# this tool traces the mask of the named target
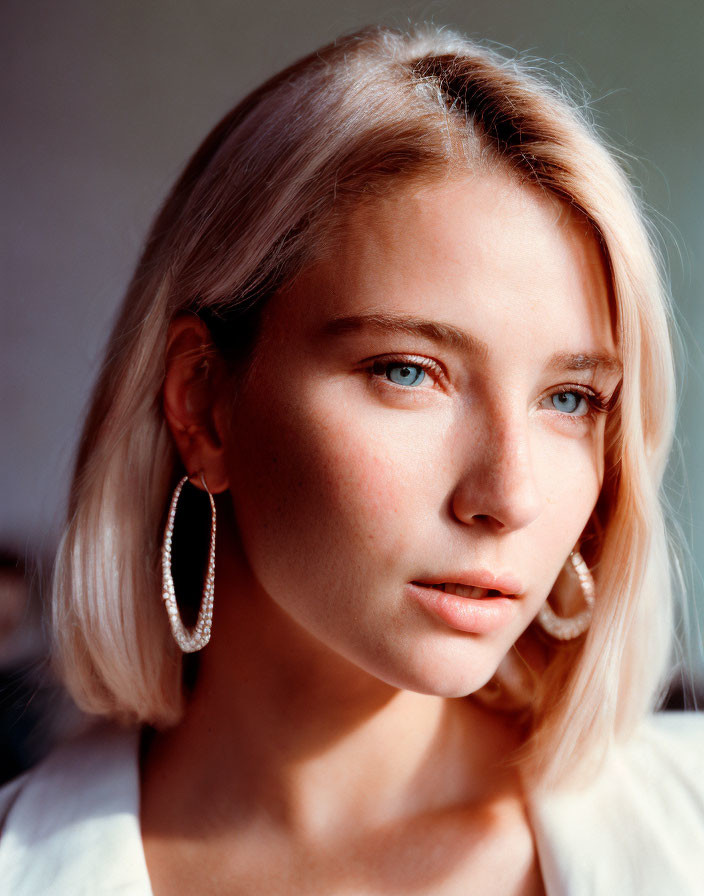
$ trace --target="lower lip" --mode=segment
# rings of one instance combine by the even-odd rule
[[[409,595],[419,602],[423,607],[451,628],[468,633],[485,634],[495,631],[509,624],[515,617],[518,599],[504,596],[499,597],[469,598],[462,597],[427,586],[412,584],[408,584]]]

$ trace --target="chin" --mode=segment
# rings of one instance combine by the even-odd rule
[[[420,663],[416,660],[400,670],[377,670],[374,674],[393,686],[423,694],[446,698],[457,698],[466,697],[480,690],[492,679],[495,674],[501,659],[481,661],[478,657],[468,657],[466,648],[461,656],[453,655],[433,656],[425,655]]]
[[[432,682],[418,682],[416,686],[410,686],[406,689],[420,693],[445,698],[462,698],[467,697],[482,689],[492,678],[493,674],[479,676],[466,676],[462,678],[455,676]]]

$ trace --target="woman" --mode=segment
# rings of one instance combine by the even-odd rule
[[[626,178],[567,99],[527,70],[446,32],[428,28],[411,36],[374,27],[341,40],[289,68],[253,93],[220,123],[192,159],[158,216],[115,328],[84,432],[56,574],[54,624],[63,678],[83,709],[127,724],[71,744],[6,792],[0,870],[14,892],[221,893],[695,893],[703,880],[702,729],[697,718],[651,719],[670,661],[672,617],[666,536],[658,492],[673,429],[674,390],[666,301],[647,235]]]

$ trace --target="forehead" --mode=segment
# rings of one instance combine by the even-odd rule
[[[317,310],[332,317],[380,311],[414,314],[470,330],[480,338],[496,339],[498,331],[517,344],[575,341],[582,348],[614,350],[609,278],[600,244],[587,221],[553,195],[534,186],[521,185],[507,173],[498,171],[417,186],[407,185],[390,195],[361,202],[351,208],[323,257],[300,277],[292,292],[306,292],[304,316]]]

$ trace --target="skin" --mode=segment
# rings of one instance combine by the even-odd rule
[[[251,371],[234,379],[215,361],[204,374],[195,352],[208,335],[194,318],[180,318],[171,329],[164,397],[165,413],[187,471],[202,471],[211,492],[230,492],[219,499],[216,598],[212,640],[202,654],[198,680],[182,725],[151,740],[142,764],[142,832],[154,893],[190,892],[207,880],[209,893],[467,893],[540,893],[543,887],[518,774],[503,762],[521,741],[515,726],[466,697],[484,686],[541,606],[594,509],[603,478],[604,412],[589,412],[592,392],[610,398],[620,379],[615,364],[572,370],[564,356],[615,357],[607,278],[599,247],[583,221],[551,196],[499,172],[402,190],[354,208],[339,243],[269,302]],[[436,617],[408,591],[412,581],[451,581],[452,571],[480,568],[518,582],[507,622],[489,631],[459,631]],[[388,326],[390,318],[429,321],[461,331],[471,343],[447,342]]]

